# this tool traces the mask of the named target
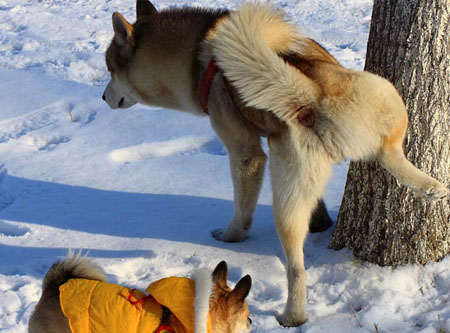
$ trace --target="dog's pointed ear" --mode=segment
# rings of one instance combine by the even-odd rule
[[[227,285],[228,269],[227,265],[225,261],[221,261],[216,267],[213,273],[212,274],[213,282],[218,284],[220,287],[225,288]]]
[[[115,35],[114,34],[114,39],[118,45],[123,46],[134,46],[134,32],[133,27],[119,12],[114,12],[112,18],[112,22]]]
[[[157,14],[157,10],[152,3],[148,0],[137,0],[136,3],[136,16],[138,21],[141,18]]]
[[[245,299],[248,295],[250,291],[252,285],[252,281],[250,275],[246,275],[239,281],[231,293],[228,298],[228,301],[232,304],[243,303]]]

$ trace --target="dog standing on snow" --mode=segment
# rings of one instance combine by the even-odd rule
[[[207,271],[201,270],[195,272],[191,278],[173,277],[162,279],[153,283],[146,289],[147,295],[141,291],[106,282],[106,277],[102,270],[85,257],[78,255],[70,254],[67,258],[54,264],[47,273],[43,282],[43,292],[29,323],[29,333],[124,333],[129,332],[194,333],[250,333],[250,322],[248,306],[245,300],[251,288],[251,279],[249,275],[242,278],[232,290],[227,285],[228,268],[225,262],[219,263],[211,276]]]
[[[234,217],[226,229],[214,232],[214,237],[223,241],[232,242],[245,240],[250,227],[262,180],[266,156],[261,147],[261,135],[268,138],[274,214],[277,231],[287,258],[288,298],[284,313],[278,316],[279,323],[288,326],[301,325],[306,319],[306,277],[303,254],[303,243],[308,231],[309,220],[321,197],[331,171],[331,165],[344,159],[363,160],[376,159],[403,184],[409,187],[419,196],[432,200],[448,195],[445,186],[416,168],[405,158],[402,147],[408,120],[404,103],[392,84],[375,74],[345,69],[325,50],[314,41],[296,32],[279,11],[265,5],[247,4],[233,12],[190,8],[170,9],[158,12],[148,0],[137,0],[137,21],[131,25],[119,12],[113,15],[114,37],[106,53],[106,63],[112,77],[102,97],[111,108],[127,108],[138,103],[185,111],[198,115],[209,115],[212,126],[229,152],[231,174],[234,188]]]

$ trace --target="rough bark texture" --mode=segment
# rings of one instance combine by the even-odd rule
[[[409,114],[409,128],[404,145],[407,158],[416,166],[448,186],[450,179],[450,34],[449,22],[450,0],[375,0],[369,37],[365,69],[385,77],[395,85],[405,101]],[[438,260],[450,252],[450,198],[432,204],[416,197],[407,188],[397,185],[396,180],[376,163],[360,163],[350,164],[344,196],[330,246],[336,250],[346,246],[352,249],[355,255],[363,260],[382,265],[396,265],[408,263],[425,263]]]

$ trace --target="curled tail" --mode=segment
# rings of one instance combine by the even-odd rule
[[[81,256],[81,252],[75,253],[73,251],[69,251],[68,256],[64,259],[53,264],[45,276],[43,283],[43,295],[47,292],[53,292],[57,294],[60,286],[70,279],[76,278],[80,278],[103,281],[106,281],[106,277],[101,268],[92,263],[92,261],[85,256]]]
[[[270,111],[282,120],[289,121],[300,107],[314,103],[319,93],[319,89],[315,83],[296,69],[285,62],[278,54],[293,52],[300,53],[304,52],[305,57],[313,56],[310,45],[313,41],[296,32],[294,28],[288,23],[281,13],[266,5],[254,4],[245,4],[218,25],[215,36],[211,41],[212,48],[218,64],[223,71],[225,76],[238,91],[246,105]]]

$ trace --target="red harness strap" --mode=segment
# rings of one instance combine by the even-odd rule
[[[149,298],[151,298],[151,296],[145,296],[139,300],[133,301],[132,298],[136,296],[134,296],[134,291],[136,291],[136,289],[131,289],[127,299],[132,305],[141,304],[147,300]]]
[[[157,329],[156,329],[155,333],[173,333],[173,329],[170,325],[169,319],[171,314],[170,310],[164,306],[161,305],[162,309],[162,315],[161,322]],[[132,305],[140,304],[144,303],[147,299],[153,297],[149,295],[145,296],[139,300],[133,301],[133,296],[135,299],[134,292],[137,289],[131,289],[127,299]]]
[[[212,58],[208,65],[207,69],[206,70],[203,75],[200,88],[200,105],[203,111],[207,114],[209,114],[208,107],[208,99],[212,82],[213,79],[218,70],[218,69],[215,58]]]

